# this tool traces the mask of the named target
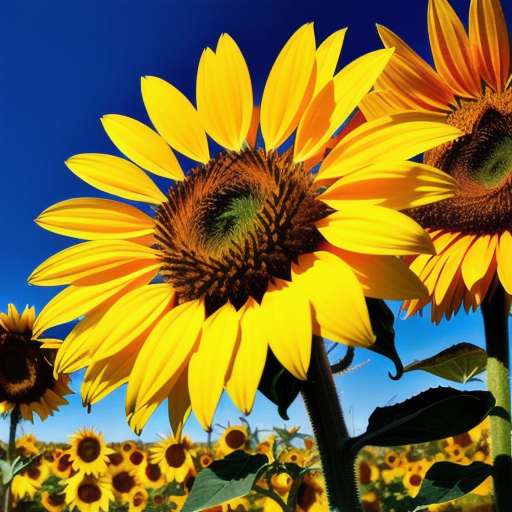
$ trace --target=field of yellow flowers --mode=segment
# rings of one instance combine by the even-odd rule
[[[180,511],[199,473],[237,450],[252,454],[261,453],[268,456],[271,470],[261,476],[249,494],[208,510],[219,512],[288,511],[292,493],[296,512],[313,512],[328,511],[321,469],[313,438],[299,432],[298,427],[287,430],[276,428],[271,432],[253,431],[248,423],[226,427],[216,442],[195,443],[186,435],[179,439],[169,436],[151,444],[144,444],[130,440],[106,444],[101,433],[86,427],[69,436],[70,442],[66,445],[39,442],[33,434],[25,434],[16,441],[16,453],[23,458],[36,457],[25,471],[15,477],[12,483],[13,507],[18,512],[79,512],[161,512]],[[489,419],[470,431],[455,437],[422,445],[388,448],[368,447],[359,453],[356,469],[365,512],[408,512],[410,500],[417,494],[427,470],[434,462],[446,460],[464,465],[476,460],[489,462]],[[490,478],[467,496],[439,505],[430,505],[429,512],[483,512],[492,510]],[[0,454],[7,447],[0,442]]]

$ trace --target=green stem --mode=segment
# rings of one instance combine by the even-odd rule
[[[9,433],[8,456],[8,460],[12,465],[15,455],[15,448],[16,432],[18,424],[21,418],[21,413],[19,405],[17,405],[10,411],[10,428]],[[7,484],[4,490],[5,491],[4,498],[4,506],[3,510],[7,512],[11,511],[10,504],[10,491],[12,480],[7,483]]]
[[[511,403],[509,377],[510,358],[509,353],[508,312],[507,296],[501,284],[499,284],[494,294],[484,300],[481,307],[483,316],[488,359],[487,363],[488,387],[497,401],[490,418],[491,426],[491,452],[493,457],[494,471],[494,491],[495,503],[497,512],[512,512],[512,494],[510,490],[512,479],[511,426]]]
[[[317,444],[324,475],[330,512],[362,512],[354,468],[354,461],[344,448],[346,442],[349,438],[337,390],[335,385],[323,339],[317,336],[313,336],[311,360],[307,381],[303,385],[301,391],[312,426]]]

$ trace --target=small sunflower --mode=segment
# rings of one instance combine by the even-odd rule
[[[158,489],[164,486],[166,482],[165,474],[161,467],[160,463],[150,462],[146,455],[143,462],[135,468],[136,475],[138,480],[143,487],[151,489]]]
[[[127,502],[129,505],[127,512],[140,512],[144,511],[148,502],[149,498],[148,492],[145,488],[140,486],[135,486],[129,493],[127,498]]]
[[[76,472],[73,468],[71,457],[71,454],[69,450],[55,450],[53,453],[53,458],[50,464],[51,472],[63,480],[68,478]]]
[[[199,456],[199,461],[201,468],[205,468],[209,466],[214,460],[213,456],[209,453],[204,453]]]
[[[30,464],[27,469],[16,475],[11,482],[11,490],[14,498],[20,500],[27,496],[32,499],[37,491],[41,488],[43,483],[50,475],[50,470],[49,466],[41,461],[35,461]]]
[[[155,444],[150,449],[150,462],[158,464],[165,475],[168,483],[177,482],[182,484],[190,474],[196,475],[196,469],[192,457],[196,457],[196,453],[193,449],[193,444],[188,436],[184,435],[179,442],[174,436],[170,436]]]
[[[71,442],[71,446],[69,450],[70,458],[72,465],[75,470],[96,476],[107,471],[107,464],[110,462],[108,456],[114,453],[112,449],[107,447],[104,441],[101,433],[96,434],[92,428],[90,430],[83,426],[83,430],[79,430],[74,434],[69,436]]]
[[[363,486],[368,485],[372,483],[376,483],[380,477],[380,471],[377,465],[370,462],[365,459],[361,458],[357,464],[356,467],[358,483]]]
[[[311,471],[304,474],[303,479],[299,487],[297,495],[297,503],[296,512],[323,512],[329,509],[325,488],[325,483],[323,477],[317,473]]]
[[[37,445],[38,442],[36,438],[33,433],[29,433],[23,435],[16,440],[15,445],[15,453],[22,456],[27,458],[33,455],[37,455],[41,451]]]
[[[418,494],[425,475],[429,468],[432,466],[433,462],[425,460],[422,460],[411,462],[405,465],[404,471],[403,484],[410,496],[414,498]]]
[[[244,415],[251,411],[269,348],[292,375],[306,380],[313,333],[352,346],[370,347],[375,341],[364,296],[398,300],[420,297],[425,291],[419,279],[395,256],[434,252],[431,241],[419,225],[397,210],[449,197],[453,192],[454,180],[433,168],[406,160],[460,134],[459,130],[440,122],[442,115],[406,112],[363,124],[338,141],[337,132],[372,86],[394,51],[388,48],[365,55],[334,74],[346,30],[335,32],[317,48],[312,24],[305,24],[290,38],[273,64],[259,106],[255,109],[249,71],[240,49],[228,34],[221,35],[215,52],[207,47],[199,61],[195,106],[174,86],[156,77],[142,78],[142,99],[157,133],[139,121],[116,114],[102,117],[104,129],[120,151],[130,160],[103,154],[78,154],[65,162],[74,173],[92,186],[124,199],[154,205],[153,211],[110,199],[81,198],[68,200],[50,207],[38,217],[37,224],[56,233],[88,240],[50,257],[33,272],[28,281],[42,286],[69,285],[48,303],[35,325],[37,331],[83,316],[58,353],[56,369],[69,372],[88,367],[82,388],[83,402],[91,405],[127,381],[126,411],[130,425],[138,433],[161,402],[168,398],[171,425],[176,436],[191,409],[204,429],[210,430],[215,410],[224,388]],[[141,169],[174,180],[165,195]],[[172,149],[199,163],[184,174]],[[223,149],[216,157],[210,155],[207,135]]]
[[[60,340],[49,339],[39,341],[33,338],[33,326],[36,319],[34,307],[26,307],[21,316],[13,304],[8,304],[8,314],[0,312],[0,413],[6,413],[18,405],[23,418],[33,422],[33,412],[37,413],[43,421],[61,406],[69,403],[62,397],[72,393],[68,386],[71,378],[67,375],[57,372],[55,377],[53,363],[57,349],[60,345]]]
[[[48,491],[43,491],[41,494],[41,504],[47,512],[62,512],[67,506],[65,502],[65,493],[51,493]]]
[[[460,129],[465,135],[424,153],[424,162],[440,169],[457,180],[459,185],[453,197],[437,203],[408,210],[408,214],[425,228],[432,238],[438,254],[405,257],[410,267],[426,285],[429,292],[427,296],[405,301],[403,308],[409,317],[431,302],[431,319],[438,324],[444,315],[448,320],[463,306],[466,312],[477,309],[488,292],[492,292],[500,281],[510,301],[512,294],[512,95],[510,72],[510,48],[507,26],[499,0],[471,0],[469,11],[469,36],[447,0],[431,0],[428,9],[428,28],[436,72],[396,35],[384,27],[378,28],[385,47],[397,48],[388,66],[376,81],[377,91],[363,100],[361,107],[368,119],[406,109],[416,109],[444,114],[447,123]]]
[[[79,472],[74,476],[66,480],[66,487],[64,491],[65,497],[65,501],[68,506],[69,510],[76,510],[80,512],[103,512],[109,510],[109,502],[114,501],[114,496],[112,490],[112,483],[110,477],[105,474],[97,477],[92,474],[86,474]]]
[[[250,442],[248,430],[246,426],[228,426],[223,432],[216,444],[216,451],[218,458],[222,458],[236,450],[248,450],[250,446]]]
[[[117,466],[110,465],[106,473],[110,476],[112,484],[112,490],[117,501],[123,503],[129,501],[129,493],[135,488],[141,485],[141,484],[132,465],[125,461],[125,462]]]

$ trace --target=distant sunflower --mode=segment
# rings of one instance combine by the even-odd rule
[[[106,472],[109,461],[108,456],[115,451],[106,446],[101,433],[96,434],[92,428],[88,430],[85,426],[82,430],[78,430],[75,434],[69,436],[71,444],[69,452],[73,468],[78,471],[97,476],[102,473]]]
[[[423,161],[440,169],[457,179],[459,186],[453,197],[437,203],[412,209],[407,213],[429,232],[437,251],[436,255],[407,256],[410,267],[430,290],[426,297],[405,301],[404,309],[409,317],[431,302],[431,319],[438,324],[444,314],[448,320],[463,307],[466,311],[475,310],[500,281],[510,301],[512,294],[512,94],[510,74],[510,49],[508,31],[499,0],[471,0],[469,12],[469,38],[457,15],[446,0],[431,0],[428,9],[428,27],[436,72],[396,35],[384,27],[378,27],[385,46],[397,48],[389,64],[376,82],[377,91],[363,100],[361,107],[368,119],[406,109],[417,109],[445,114],[447,123],[462,130],[464,136],[426,152]]]
[[[39,341],[33,338],[33,327],[35,319],[35,309],[26,307],[21,316],[13,304],[8,304],[8,314],[0,312],[0,413],[8,412],[18,405],[23,418],[33,422],[33,412],[37,413],[43,421],[61,406],[69,403],[62,396],[73,393],[68,386],[71,378],[67,375],[58,372],[54,378],[53,361],[61,340],[48,339]]]
[[[147,491],[144,487],[136,486],[129,493],[127,501],[129,505],[127,512],[140,512],[144,511],[148,502],[149,496]]]
[[[86,474],[79,472],[74,476],[66,480],[66,487],[64,491],[66,497],[65,500],[69,510],[76,510],[82,512],[103,512],[109,510],[109,502],[114,500],[112,489],[111,478],[107,475],[102,475],[98,478],[92,474]]]
[[[146,456],[141,464],[137,466],[135,470],[138,480],[143,487],[151,489],[158,489],[162,487],[166,484],[166,479],[160,463],[153,462],[149,461],[148,457]]]
[[[67,506],[65,502],[65,494],[61,493],[51,493],[47,491],[43,491],[41,494],[41,504],[47,512],[62,512]]]
[[[195,475],[196,469],[192,457],[196,456],[195,450],[193,450],[193,444],[188,436],[184,435],[179,442],[174,436],[170,436],[155,444],[150,447],[150,454],[149,458],[150,462],[158,464],[165,475],[168,483],[177,482],[182,484],[190,473]]]
[[[111,479],[112,483],[112,489],[115,497],[118,501],[123,503],[129,501],[129,493],[136,487],[140,486],[141,483],[136,475],[136,471],[133,466],[125,461],[125,462],[117,466],[110,465],[107,472]]]
[[[28,281],[42,286],[69,285],[47,305],[36,323],[36,331],[85,315],[63,343],[55,367],[70,372],[88,366],[81,394],[86,404],[93,404],[127,381],[126,412],[131,426],[139,433],[158,405],[169,397],[171,425],[177,436],[191,408],[202,426],[208,430],[224,387],[240,410],[250,413],[269,349],[294,376],[306,380],[313,333],[352,346],[370,347],[375,341],[364,296],[392,299],[419,298],[426,290],[396,255],[434,252],[430,239],[410,217],[395,211],[451,196],[455,182],[442,172],[406,160],[460,134],[459,130],[441,123],[437,114],[404,113],[362,124],[339,141],[334,137],[391,58],[392,48],[366,54],[334,75],[345,32],[340,29],[317,48],[312,24],[306,24],[291,37],[278,56],[266,82],[260,108],[254,108],[251,79],[243,55],[229,34],[221,35],[215,52],[208,48],[202,53],[197,76],[197,109],[178,89],[156,77],[142,79],[142,96],[150,118],[158,133],[136,120],[116,114],[102,117],[103,127],[118,149],[130,160],[103,154],[81,154],[68,159],[67,166],[80,178],[104,192],[157,207],[150,215],[119,200],[86,198],[72,199],[52,206],[39,216],[36,223],[53,232],[86,240],[49,258],[34,271]],[[140,168],[175,181],[165,195]],[[184,174],[171,148],[200,164]],[[207,135],[224,149],[211,158]]]
[[[236,450],[247,450],[249,447],[249,436],[247,427],[243,426],[228,426],[223,432],[216,445],[216,450],[218,458],[222,458]]]
[[[53,459],[50,464],[51,469],[52,473],[59,477],[59,478],[63,480],[68,478],[77,471],[73,469],[71,458],[70,450],[60,451],[55,450],[53,454]]]
[[[30,464],[27,469],[16,475],[11,482],[11,491],[14,498],[20,500],[27,496],[31,499],[33,499],[36,492],[41,488],[43,483],[50,475],[50,470],[49,466],[41,461],[35,461]]]

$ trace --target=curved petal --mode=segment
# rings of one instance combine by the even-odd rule
[[[205,430],[209,430],[226,381],[227,375],[233,356],[239,332],[239,315],[231,303],[227,303],[206,319],[203,326],[198,350],[192,355],[189,365],[189,390],[192,407],[196,418]]]
[[[401,98],[399,94],[389,90],[375,90],[371,91],[361,99],[358,106],[367,121],[371,121],[377,118],[396,113],[411,110],[410,106]]]
[[[470,290],[472,289],[475,283],[484,277],[488,269],[496,247],[497,240],[495,236],[483,235],[476,238],[473,243],[468,249],[461,266],[462,274],[466,287]]]
[[[457,183],[451,176],[444,172],[428,165],[407,161],[392,164],[386,163],[370,166],[342,177],[317,197],[331,207],[340,210],[348,203],[355,201],[378,205],[397,210],[417,207],[451,197],[455,191]]]
[[[187,98],[175,87],[163,80],[156,77],[149,76],[142,79],[141,83],[143,100],[150,119],[157,130],[171,147],[188,157],[202,163],[209,162],[209,150],[206,135],[199,114]]]
[[[345,206],[342,211],[335,212],[315,223],[316,227],[329,243],[335,246],[349,251],[366,254],[385,255],[402,255],[424,253],[435,254],[435,249],[430,238],[420,225],[404,214],[387,208],[373,205],[359,205],[351,204]]]
[[[232,362],[232,367],[229,372],[225,387],[231,398],[240,411],[247,415],[251,412],[266,360],[268,344],[266,337],[259,304],[251,296],[244,307],[240,321],[240,329],[239,344]]]
[[[198,337],[204,318],[204,305],[199,301],[190,301],[177,306],[167,313],[158,323],[148,337],[139,353],[128,384],[126,399],[126,411],[127,415],[141,411],[147,408],[154,410],[169,394],[189,360],[197,345]]]
[[[87,240],[110,239],[126,239],[138,237],[153,233],[154,229],[154,220],[137,208],[127,204],[107,199],[91,198],[77,198],[57,203],[42,212],[35,220],[37,224],[49,231],[63,235]]]
[[[512,260],[511,262],[512,254],[512,236],[510,232],[506,231],[501,234],[496,250],[497,268],[498,276],[503,286],[508,294],[512,296]]]
[[[176,439],[180,440],[183,427],[189,416],[191,411],[191,404],[188,386],[188,367],[185,367],[168,395],[168,411],[169,419],[173,433]]]
[[[184,174],[176,157],[164,139],[146,125],[132,118],[120,115],[111,114],[102,117],[101,121],[105,130],[110,138],[121,152],[136,164],[146,170],[158,175],[175,180],[184,180]]]
[[[292,264],[292,283],[302,289],[303,293],[307,295],[313,308],[314,333],[332,340],[353,346],[368,347],[374,343],[375,337],[372,331],[368,311],[360,284],[348,265],[335,255],[322,251],[303,255],[298,258],[298,265]]]
[[[207,132],[213,139],[225,148],[235,151],[239,151],[248,133],[252,117],[253,99],[251,82],[248,68],[240,50],[232,38],[226,34],[222,34],[219,40],[216,54],[208,47],[202,54],[198,70],[196,95],[197,99],[197,109]]]
[[[337,74],[332,81],[325,86],[307,107],[298,126],[294,148],[294,162],[303,161],[316,154],[320,147],[324,145],[350,114],[357,106],[361,99],[369,90],[388,62],[394,51],[393,49],[385,49],[369,53],[353,61]]]
[[[399,300],[412,299],[424,296],[428,291],[417,275],[413,273],[401,259],[394,256],[376,256],[346,251],[325,243],[320,248],[336,255],[349,265],[359,282],[365,296],[387,300]]]
[[[297,126],[301,116],[312,96],[316,79],[315,46],[315,38],[312,24],[306,24],[297,30],[288,41],[281,51],[274,64],[267,80],[262,97],[260,123],[265,145],[267,151],[278,147],[287,139]]]
[[[145,173],[133,164],[122,158],[101,154],[80,154],[72,157],[65,162],[69,169],[84,181],[98,189],[125,199],[158,205],[167,200],[165,196]]]
[[[263,298],[261,306],[262,323],[266,328],[266,336],[273,353],[281,364],[298,379],[306,380],[311,357],[312,327],[312,313],[308,294],[293,282],[289,283],[279,279],[275,279],[275,284],[269,283],[268,289]]]
[[[437,71],[441,77],[452,89],[457,95],[465,97],[478,97],[481,93],[480,79],[473,65],[468,38],[462,23],[453,9],[446,0],[430,0],[428,8],[428,24],[431,47]]]
[[[32,284],[36,284],[40,286],[50,286],[72,284],[79,286],[88,286],[108,282],[114,279],[132,274],[145,269],[153,269],[160,266],[160,260],[153,249],[125,240],[95,240],[76,245],[62,251],[50,257],[33,271],[28,280]]]
[[[414,112],[405,112],[387,116],[364,123],[355,129],[339,142],[324,160],[317,175],[319,180],[338,178],[349,173],[368,166],[406,160],[436,146],[454,139],[463,134],[460,130],[444,122],[445,116],[441,114]]]
[[[347,28],[345,28],[335,32],[325,39],[318,48],[316,52],[316,56],[317,76],[313,96],[314,98],[333,77],[336,69]]]
[[[469,40],[474,62],[483,80],[497,92],[503,92],[510,72],[510,47],[507,26],[501,5],[499,0],[474,0],[470,3],[469,22]]]

